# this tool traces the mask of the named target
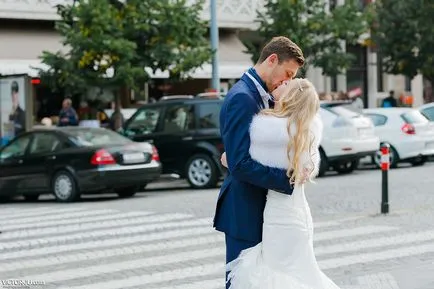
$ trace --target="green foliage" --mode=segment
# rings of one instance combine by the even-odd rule
[[[338,6],[328,14],[326,7],[327,0],[270,0],[266,3],[264,12],[258,12],[258,39],[253,41],[246,41],[247,52],[252,55],[252,60],[256,61],[259,57],[262,46],[273,37],[281,35],[286,36],[299,45],[302,49],[307,60],[307,64],[322,68],[325,75],[334,76],[340,73],[351,65],[351,63],[354,58],[351,54],[345,52],[342,40],[349,44],[356,44],[360,36],[368,31],[368,14],[361,11],[357,1],[350,0],[346,1],[345,5]]]
[[[411,78],[421,73],[433,83],[434,77],[434,2],[425,0],[378,0],[375,4],[375,16],[373,24],[374,40],[383,58],[383,64],[385,72],[393,74],[402,74]]]
[[[122,87],[136,88],[140,84],[148,80],[150,76],[144,68],[149,66],[154,72],[158,69],[169,70],[173,78],[185,78],[191,70],[199,67],[210,59],[211,52],[206,35],[207,24],[200,19],[200,14],[203,2],[187,6],[186,0],[150,0],[146,1],[138,0],[117,1],[113,0],[78,0],[70,5],[59,5],[58,10],[61,20],[56,23],[56,28],[62,37],[68,52],[64,54],[58,52],[54,53],[45,51],[41,57],[44,64],[52,68],[46,71],[40,70],[41,78],[54,89],[65,88],[68,94],[83,93],[89,87],[98,87],[109,88],[115,91]]]

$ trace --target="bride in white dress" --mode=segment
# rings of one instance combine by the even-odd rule
[[[264,213],[263,236],[262,242],[256,246],[242,251],[239,257],[227,265],[228,279],[231,283],[230,289],[340,289],[320,269],[314,254],[313,243],[313,226],[311,214],[304,192],[305,181],[310,182],[317,174],[320,160],[318,149],[322,134],[322,123],[320,118],[317,114],[319,109],[319,98],[312,84],[307,79],[294,79],[278,88],[279,92],[274,96],[282,95],[277,101],[274,109],[263,110],[253,118],[250,130],[251,145],[250,152],[253,159],[267,166],[286,169],[295,187],[291,196],[272,191],[268,192]]]

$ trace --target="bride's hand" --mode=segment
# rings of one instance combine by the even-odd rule
[[[303,171],[303,179],[301,181],[302,184],[304,184],[309,180],[311,172],[308,168],[304,168]]]
[[[228,168],[227,160],[226,157],[226,153],[224,152],[221,157],[221,161],[220,159],[222,165],[226,168]]]

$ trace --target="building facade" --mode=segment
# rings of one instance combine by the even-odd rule
[[[0,0],[0,55],[0,74],[28,74],[33,77],[37,77],[37,72],[34,67],[43,67],[38,58],[44,50],[52,51],[65,50],[61,42],[61,38],[54,29],[54,21],[59,18],[56,13],[55,5],[70,0]],[[409,82],[402,76],[388,75],[380,72],[381,64],[378,60],[376,52],[361,46],[346,48],[357,56],[357,62],[343,75],[333,78],[322,75],[321,69],[315,68],[309,70],[307,76],[315,85],[319,92],[344,91],[360,88],[363,92],[365,106],[370,107],[376,106],[381,98],[388,94],[388,90],[394,90],[397,96],[402,93],[411,93],[414,97],[414,105],[423,104],[423,81],[420,75]],[[240,33],[255,29],[256,10],[263,8],[264,0],[217,0],[218,10],[218,20],[220,41],[219,48],[219,69],[222,89],[228,89],[252,64],[250,56],[244,53],[245,49],[239,37]],[[200,92],[209,87],[212,69],[211,65],[205,65],[193,73],[193,80],[177,86],[176,94],[188,94]],[[174,93],[173,86],[167,83],[168,74],[164,72],[158,72],[153,76],[156,80],[154,85],[148,88],[150,95],[157,93]],[[209,20],[209,0],[205,4],[202,18]],[[342,4],[346,0],[330,0],[330,6]]]

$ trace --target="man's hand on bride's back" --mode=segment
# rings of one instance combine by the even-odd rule
[[[226,154],[225,151],[222,155],[220,160],[222,165],[226,168],[228,168],[227,160],[226,158]]]

